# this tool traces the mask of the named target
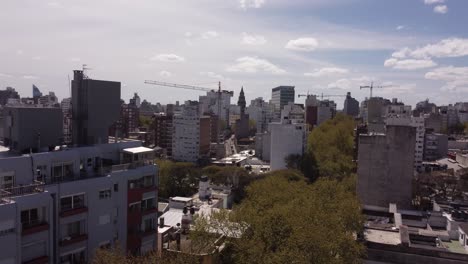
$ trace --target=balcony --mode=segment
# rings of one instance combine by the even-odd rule
[[[157,213],[158,212],[158,208],[155,206],[150,206],[152,207],[144,208],[141,209],[142,215],[146,215],[154,213]]]
[[[84,206],[83,206],[81,207],[80,207],[64,210],[60,212],[60,217],[66,217],[75,215],[85,213],[88,211],[88,208]]]
[[[15,197],[20,196],[36,193],[40,193],[44,192],[44,182],[36,181],[34,181],[34,183],[29,185],[25,185],[17,186],[10,188],[0,190],[0,203],[7,203],[11,202],[11,197]]]
[[[80,235],[75,235],[63,238],[59,243],[62,247],[74,244],[80,242],[85,241],[88,239],[88,235],[86,234],[82,234]]]
[[[21,235],[24,236],[40,232],[45,231],[49,229],[49,225],[47,222],[40,220],[33,220],[35,221],[26,222],[22,223],[22,231]]]
[[[45,264],[49,263],[49,257],[47,256],[40,256],[42,257],[38,257],[28,261],[22,262],[22,264]]]
[[[139,235],[141,236],[139,237],[144,237],[152,235],[155,235],[157,232],[157,228],[153,227],[148,227],[150,228],[147,228],[143,230],[141,230]]]

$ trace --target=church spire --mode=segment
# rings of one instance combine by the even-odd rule
[[[245,113],[246,103],[245,97],[243,89],[243,88],[242,86],[239,96],[237,105],[240,106],[241,114],[242,116]]]

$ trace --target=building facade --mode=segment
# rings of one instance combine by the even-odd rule
[[[359,135],[357,194],[362,204],[375,206],[388,207],[389,203],[395,203],[401,208],[410,208],[412,200],[412,183],[414,172],[414,156],[416,137],[416,128],[408,126],[386,126],[386,134],[378,133],[372,133]]]
[[[351,97],[351,93],[349,91],[346,96],[346,98],[344,102],[344,107],[343,112],[347,115],[354,116],[352,117],[357,117],[359,114],[359,103],[355,98]]]
[[[143,254],[157,248],[156,230],[157,216],[157,167],[153,163],[153,153],[151,149],[141,147],[141,141],[115,143],[21,156],[0,158],[0,188],[1,192],[0,203],[0,257],[1,263],[86,263],[91,260],[96,249],[103,247],[119,246],[128,254]]]
[[[289,102],[293,102],[294,104],[295,98],[295,87],[293,86],[278,86],[280,87],[273,88],[272,91],[271,103],[275,106],[275,112],[276,112],[280,113],[284,106],[288,104]]]
[[[429,161],[433,161],[446,157],[448,152],[448,136],[444,134],[434,133],[428,133],[425,135],[424,148],[424,160]]]
[[[271,134],[270,139],[271,141],[270,146],[271,150],[270,155],[270,161],[271,171],[275,170],[286,169],[286,165],[285,158],[290,155],[295,154],[303,155],[306,146],[307,136],[307,130],[306,126],[304,122],[295,122],[291,120],[286,119],[282,119],[282,121],[277,123],[270,123],[270,132]]]

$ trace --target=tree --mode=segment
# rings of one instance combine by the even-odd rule
[[[156,160],[159,168],[159,197],[166,198],[177,196],[190,196],[194,194],[197,190],[200,177],[200,170],[192,163],[178,162],[174,162],[166,160]]]
[[[317,164],[315,158],[312,153],[307,152],[302,155],[297,154],[293,154],[289,155],[285,158],[286,168],[291,169],[297,170],[301,171],[306,178],[311,182],[315,181],[318,177],[318,171]]]
[[[245,187],[249,185],[252,181],[258,178],[256,175],[252,175],[247,172],[244,168],[233,166],[227,166],[223,167],[217,166],[209,166],[202,169],[202,174],[206,175],[210,180],[213,184],[222,185],[232,185],[233,199],[235,203],[239,203],[245,195]]]
[[[126,256],[123,251],[118,248],[118,246],[110,249],[97,249],[92,260],[91,264],[152,264],[156,263],[161,264],[199,264],[200,262],[199,257],[187,254],[183,254],[172,252],[164,252],[161,257],[157,255],[156,252],[151,252],[146,255],[142,256]]]
[[[355,171],[357,165],[353,162],[354,136],[355,121],[350,117],[339,113],[335,118],[328,120],[312,131],[309,135],[307,153],[310,159],[316,161],[316,168],[312,167],[315,165],[313,162],[309,169],[313,170],[318,169],[318,174],[322,177],[329,177],[339,179],[341,179],[349,175]]]
[[[258,263],[360,263],[364,250],[364,246],[356,241],[355,235],[362,231],[363,221],[359,203],[354,193],[352,180],[340,181],[322,178],[309,185],[303,175],[296,171],[290,170],[272,172],[263,179],[253,182],[247,189],[247,195],[238,208],[235,209],[230,221],[247,225],[249,229],[244,229],[243,235],[238,239],[231,240],[232,252],[232,258],[235,263],[252,263],[253,258]]]

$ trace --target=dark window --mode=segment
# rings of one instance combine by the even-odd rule
[[[118,191],[119,187],[118,189],[119,185],[118,184],[114,184],[114,192],[118,192]]]

